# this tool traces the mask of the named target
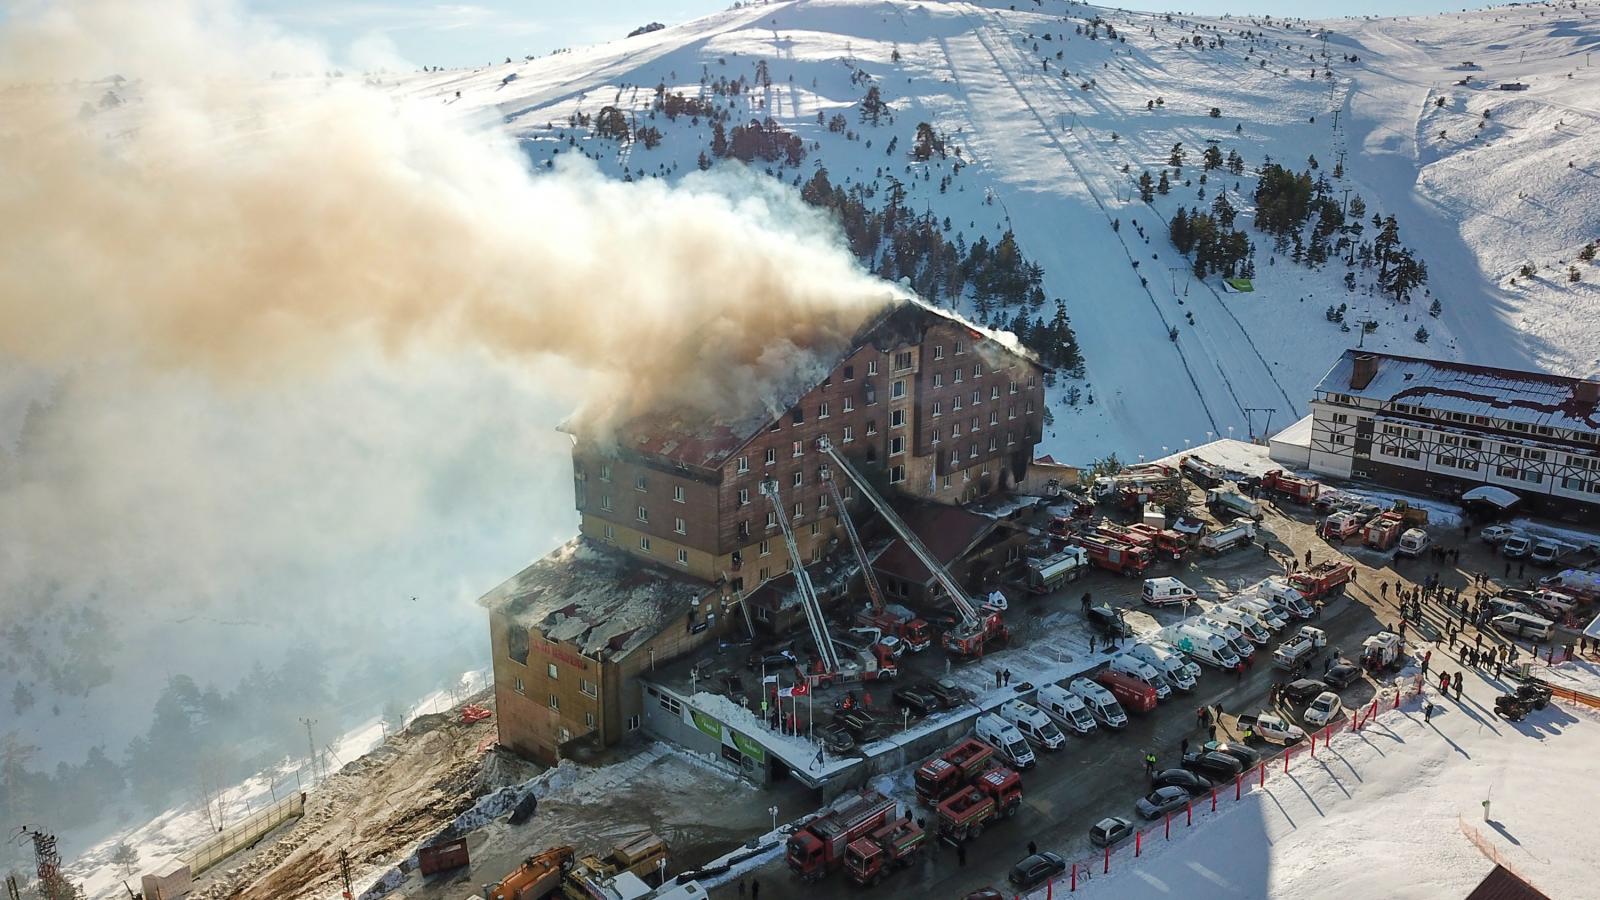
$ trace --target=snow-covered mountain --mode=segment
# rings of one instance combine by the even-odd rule
[[[1600,233],[1600,168],[1593,148],[1600,70],[1588,66],[1588,51],[1600,38],[1600,5],[1536,5],[1427,17],[1313,22],[1126,12],[1072,3],[914,2],[907,0],[796,0],[740,8],[612,43],[488,68],[415,74],[385,83],[408,100],[450,104],[464,116],[491,117],[520,141],[537,168],[579,154],[618,179],[680,178],[716,157],[712,118],[726,130],[766,118],[798,138],[805,156],[753,164],[798,187],[823,169],[834,186],[867,185],[875,208],[897,190],[909,215],[929,214],[949,242],[996,244],[1009,228],[1024,255],[1042,267],[1045,304],[1025,314],[1047,322],[1061,297],[1085,358],[1082,377],[1058,379],[1044,450],[1069,459],[1154,453],[1218,435],[1247,436],[1281,428],[1305,412],[1310,389],[1341,349],[1358,343],[1397,352],[1589,374],[1600,368],[1594,344],[1600,270],[1577,257]],[[1270,161],[1309,175],[1342,210],[1365,207],[1362,234],[1331,233],[1331,259],[1315,267],[1295,262],[1293,245],[1252,226],[1260,169]],[[1223,193],[1253,245],[1254,292],[1229,293],[1216,273],[1197,280],[1167,236],[1179,208],[1209,210]],[[1373,217],[1390,217],[1429,277],[1403,304],[1375,287],[1381,265],[1362,268],[1358,251],[1378,234]],[[913,151],[921,122],[945,139],[949,156],[918,160]],[[1166,170],[1171,190],[1144,203],[1137,178]],[[1203,153],[1211,146],[1244,166],[1203,169]],[[874,88],[887,107],[873,125],[863,101]],[[1008,325],[1017,311],[995,303],[990,320]],[[1310,240],[1316,215],[1297,231]]]

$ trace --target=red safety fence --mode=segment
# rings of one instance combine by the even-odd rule
[[[1247,770],[1236,776],[1232,801],[1242,800],[1245,786],[1265,788],[1269,777],[1269,769],[1289,773],[1294,756],[1303,751],[1315,758],[1319,746],[1326,747],[1333,736],[1347,730],[1357,732],[1369,725],[1380,712],[1399,708],[1403,702],[1420,696],[1425,689],[1425,678],[1420,675],[1405,683],[1381,689],[1371,702],[1349,710],[1349,715],[1308,734],[1305,742],[1288,745],[1276,754],[1266,757],[1252,770]],[[1215,786],[1208,795],[1191,801],[1181,812],[1168,813],[1161,822],[1135,828],[1130,845],[1125,839],[1115,847],[1105,847],[1092,858],[1071,863],[1065,874],[1047,883],[1041,893],[1017,894],[1017,900],[1024,898],[1051,900],[1058,885],[1066,893],[1074,893],[1082,889],[1097,875],[1108,875],[1115,855],[1125,853],[1131,845],[1132,860],[1142,857],[1146,844],[1156,840],[1171,841],[1175,824],[1181,830],[1195,826],[1196,800],[1203,811],[1217,812],[1220,798],[1227,798],[1225,786],[1220,793]],[[1564,689],[1556,689],[1556,696],[1578,694],[1582,702],[1600,706],[1600,698]]]

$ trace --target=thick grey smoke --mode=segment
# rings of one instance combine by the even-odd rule
[[[795,365],[800,348],[839,342],[891,294],[837,247],[826,224],[768,179],[696,175],[676,185],[615,183],[580,165],[534,177],[511,141],[349,78],[322,78],[331,66],[315,48],[209,0],[54,0],[12,4],[0,33],[0,383],[0,623],[27,623],[70,604],[102,607],[116,624],[92,651],[117,664],[117,679],[82,704],[17,717],[25,738],[66,760],[103,739],[114,754],[148,714],[150,694],[174,671],[228,684],[262,647],[286,640],[327,651],[330,664],[373,671],[375,686],[412,669],[482,663],[482,625],[468,600],[572,531],[569,472],[554,425],[581,404],[627,414],[663,403],[708,406],[751,393]],[[39,673],[23,666],[0,671],[0,691]]]
[[[0,350],[54,364],[103,353],[252,380],[337,358],[355,338],[398,351],[476,345],[514,359],[552,353],[604,376],[603,395],[642,404],[667,389],[679,400],[717,402],[759,377],[773,342],[832,343],[888,297],[888,286],[866,276],[795,197],[752,177],[731,192],[724,176],[625,185],[578,166],[535,178],[512,142],[489,131],[469,129],[426,103],[407,104],[354,78],[303,77],[330,67],[304,46],[229,14],[227,5],[199,0],[77,0],[18,13],[0,41],[0,76],[10,83],[0,146],[0,216],[20,224],[0,247]],[[85,87],[85,76],[126,79]]]

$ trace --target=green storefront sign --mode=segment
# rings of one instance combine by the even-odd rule
[[[730,731],[729,734],[735,747],[746,756],[758,763],[765,763],[765,751],[763,747],[751,739],[735,731]]]
[[[700,731],[721,742],[723,735],[723,726],[718,720],[691,708],[689,710],[693,723]]]

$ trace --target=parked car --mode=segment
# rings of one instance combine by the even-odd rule
[[[1192,800],[1189,791],[1181,787],[1173,785],[1157,788],[1136,802],[1136,812],[1145,819],[1155,819],[1169,812],[1184,808]]]
[[[941,709],[941,705],[937,696],[927,690],[921,685],[908,685],[894,690],[892,696],[894,701],[901,706],[909,710],[914,716],[926,716]]]
[[[1185,754],[1182,759],[1181,766],[1214,782],[1230,781],[1243,771],[1243,764],[1234,756],[1216,751],[1199,751]]]
[[[970,697],[969,692],[958,686],[951,679],[940,679],[936,681],[923,683],[919,686],[936,697],[944,708],[953,708],[966,702]]]
[[[1088,623],[1099,635],[1107,637],[1134,637],[1133,632],[1123,619],[1120,611],[1109,606],[1103,604],[1090,607],[1087,614]]]
[[[844,723],[835,723],[827,726],[821,732],[823,744],[827,751],[836,755],[846,753],[856,746],[856,739]]]
[[[1498,545],[1519,532],[1515,529],[1506,525],[1494,525],[1479,530],[1479,536],[1482,541],[1492,546]]]
[[[798,664],[798,659],[791,650],[782,650],[771,653],[753,653],[747,657],[746,665],[749,670],[754,671],[766,670],[770,672],[775,670],[794,669]]]
[[[1362,673],[1359,667],[1351,663],[1341,660],[1324,673],[1323,681],[1333,687],[1342,689],[1349,686],[1361,678]]]
[[[1509,559],[1520,559],[1528,556],[1532,550],[1533,539],[1523,534],[1517,534],[1509,537],[1502,542],[1501,547],[1502,556]]]
[[[1090,841],[1096,847],[1108,847],[1128,838],[1133,834],[1133,826],[1130,820],[1120,817],[1107,817],[1092,825],[1089,830]]]
[[[1554,566],[1561,554],[1561,547],[1553,542],[1545,541],[1537,541],[1529,555],[1529,561],[1537,566],[1550,567]]]
[[[1045,851],[1027,857],[1015,865],[1007,878],[1012,884],[1022,888],[1030,888],[1064,872],[1066,868],[1066,864],[1062,857],[1053,852]]]
[[[1340,697],[1335,693],[1328,691],[1318,695],[1307,708],[1303,716],[1304,721],[1310,725],[1321,726],[1328,724],[1341,716],[1344,710]]]
[[[989,887],[985,887],[968,893],[963,900],[1006,900],[1005,895],[993,888]]]
[[[1329,686],[1319,679],[1303,678],[1292,682],[1286,685],[1282,694],[1293,703],[1304,703],[1326,691]]]
[[[1172,768],[1157,773],[1152,780],[1152,788],[1171,786],[1181,787],[1193,795],[1198,795],[1209,791],[1212,786],[1211,781],[1201,775],[1187,769],[1179,768]]]
[[[1204,751],[1225,753],[1236,758],[1247,768],[1253,767],[1259,764],[1262,759],[1261,753],[1253,748],[1239,742],[1226,742],[1208,741],[1203,746]]]

